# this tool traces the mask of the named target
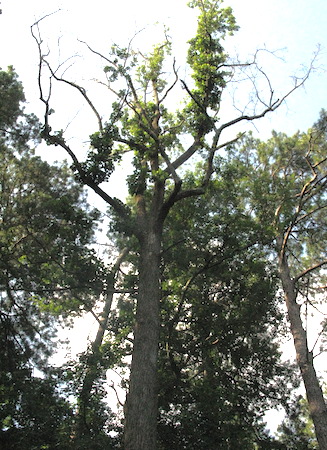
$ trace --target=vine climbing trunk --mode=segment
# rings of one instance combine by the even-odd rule
[[[309,408],[310,415],[314,424],[316,435],[320,450],[327,450],[327,409],[323,394],[313,363],[313,356],[308,347],[307,334],[303,326],[300,311],[300,307],[296,300],[296,292],[294,280],[292,279],[286,256],[283,252],[280,252],[279,259],[279,275],[282,283],[291,331],[293,337],[297,363],[299,367],[304,384]]]

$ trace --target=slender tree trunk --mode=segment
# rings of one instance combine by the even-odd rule
[[[300,307],[296,300],[296,292],[294,282],[291,276],[286,256],[280,252],[279,259],[279,273],[282,283],[287,308],[290,327],[294,342],[297,362],[300,369],[306,392],[310,415],[314,424],[316,435],[320,450],[327,450],[327,410],[326,405],[321,387],[319,383],[313,363],[313,354],[308,350],[307,334],[303,326],[300,311]]]
[[[134,342],[129,389],[125,407],[125,450],[155,450],[157,446],[157,437],[156,433],[157,425],[157,364],[160,323],[160,258],[162,230],[155,225],[151,225],[142,233],[140,253],[139,272],[139,288],[134,335]]]
[[[97,363],[99,356],[100,348],[102,344],[105,332],[106,331],[113,300],[116,277],[118,271],[129,250],[128,248],[124,248],[118,257],[107,279],[107,294],[106,294],[102,312],[99,321],[99,325],[97,333],[91,347],[93,352],[87,357],[87,367],[78,401],[78,411],[76,421],[76,429],[75,438],[77,441],[90,433],[90,425],[88,422],[88,414],[91,392],[95,381],[98,376]]]

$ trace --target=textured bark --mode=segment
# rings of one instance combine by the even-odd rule
[[[327,450],[327,409],[323,394],[314,366],[312,352],[308,350],[307,334],[303,326],[300,311],[300,307],[296,300],[296,291],[294,282],[291,276],[287,260],[283,252],[280,252],[279,261],[279,273],[282,283],[291,331],[293,337],[296,354],[297,363],[300,369],[306,392],[310,415],[313,421],[316,435],[320,450]]]
[[[134,335],[134,343],[129,390],[125,407],[125,450],[155,450],[157,438],[156,434],[157,424],[157,364],[160,321],[160,311],[159,307],[160,297],[160,263],[161,231],[155,227],[149,227],[148,231],[144,233],[141,242],[139,270],[139,288]]]

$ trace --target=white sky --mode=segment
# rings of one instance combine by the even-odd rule
[[[135,32],[147,26],[143,44],[156,43],[158,38],[153,24],[157,21],[167,24],[175,43],[176,58],[183,61],[186,41],[192,36],[196,25],[194,12],[186,7],[186,0],[168,0],[157,2],[145,0],[95,0],[88,2],[73,0],[2,0],[0,6],[2,10],[0,17],[0,67],[5,68],[9,65],[13,65],[23,83],[30,110],[42,115],[42,106],[38,99],[37,77],[38,59],[37,48],[30,32],[30,26],[37,19],[62,7],[62,11],[45,21],[42,27],[42,34],[49,40],[51,48],[55,48],[57,39],[61,38],[61,48],[64,55],[71,55],[82,50],[76,39],[84,40],[92,47],[104,54],[114,41],[123,44],[128,42]],[[318,45],[322,46],[315,66],[317,70],[311,76],[304,88],[299,90],[287,101],[287,105],[263,120],[256,126],[265,139],[269,134],[271,129],[293,133],[299,129],[304,131],[315,122],[321,108],[327,108],[327,0],[226,0],[223,6],[232,6],[240,29],[228,44],[230,55],[234,50],[241,55],[247,56],[254,53],[257,48],[266,48],[273,51],[284,49],[280,54],[286,60],[282,70],[279,62],[271,58],[267,71],[276,81],[280,90],[289,85],[291,75],[301,73],[301,68],[308,66]],[[82,80],[100,76],[101,64],[91,59],[83,60],[85,73],[74,74]],[[65,108],[69,108],[66,97],[59,97]],[[78,134],[81,129],[77,126],[73,132]],[[88,136],[72,136],[82,140]],[[94,121],[94,132],[97,125]]]

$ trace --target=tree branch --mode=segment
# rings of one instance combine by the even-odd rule
[[[307,269],[306,269],[297,276],[294,278],[294,282],[300,281],[299,280],[307,275],[313,271],[327,264],[327,259],[326,259],[314,265]]]
[[[50,72],[54,79],[60,82],[62,82],[69,85],[79,91],[80,93],[86,101],[96,116],[98,122],[99,132],[103,132],[102,118],[95,107],[93,103],[88,96],[86,92],[85,88],[82,87],[73,82],[57,76],[53,70],[48,62],[44,60]]]
[[[200,145],[201,141],[200,138],[195,138],[193,144],[181,155],[173,162],[172,161],[172,166],[175,170],[176,169],[186,162],[189,158],[193,156],[198,149]],[[169,173],[168,166],[165,170]]]

